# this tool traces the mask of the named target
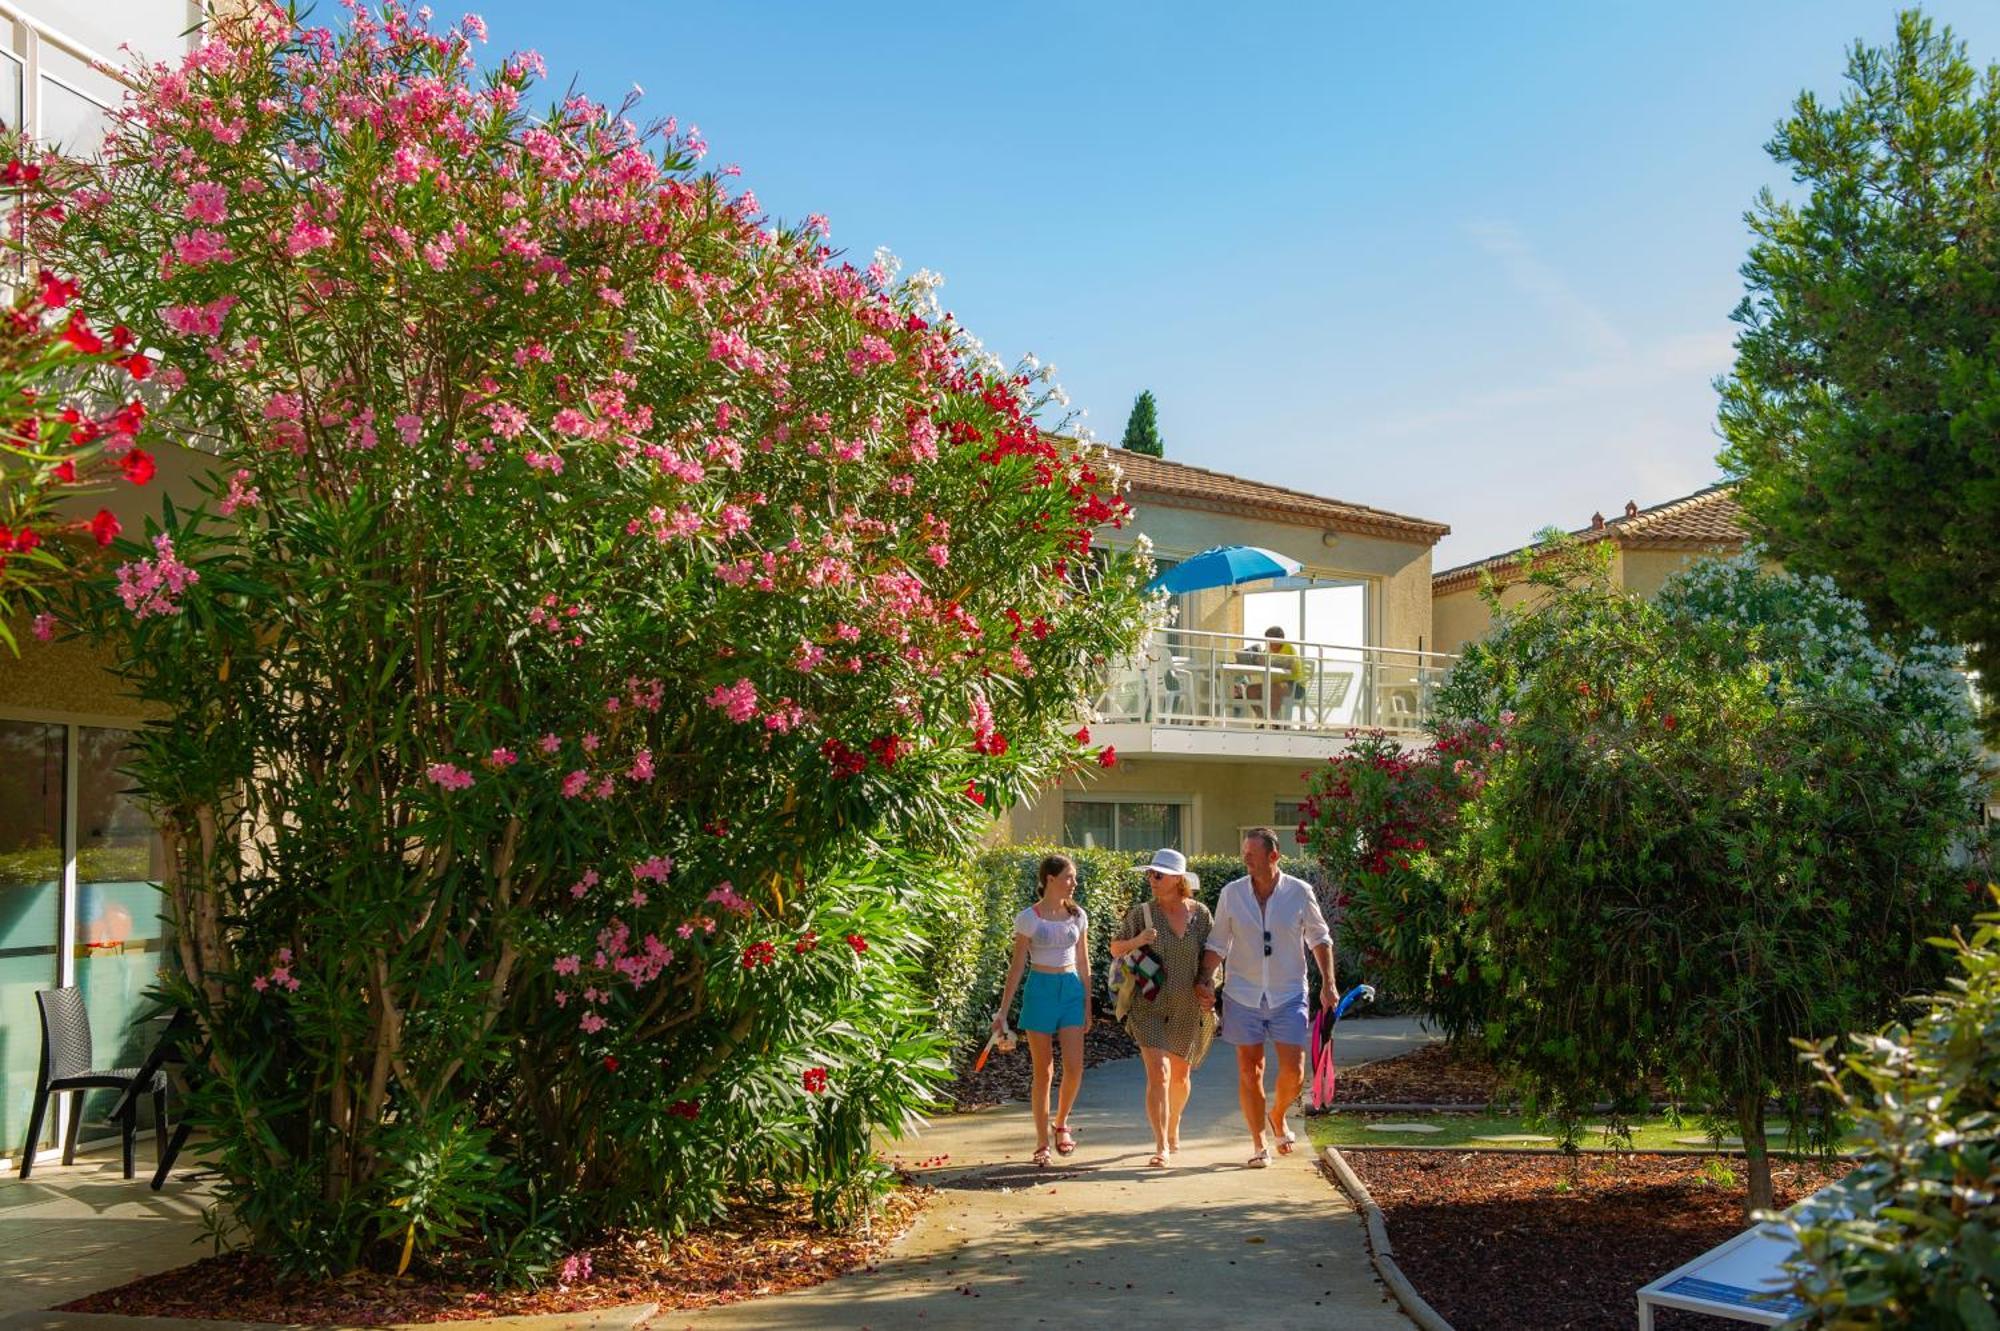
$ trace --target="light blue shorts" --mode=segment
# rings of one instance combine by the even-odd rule
[[[1056,972],[1029,971],[1026,975],[1018,1027],[1024,1031],[1052,1034],[1064,1029],[1084,1027],[1085,991],[1081,979],[1074,971]]]
[[[1239,1046],[1261,1046],[1267,1041],[1300,1047],[1309,1044],[1308,998],[1302,993],[1292,1002],[1281,1001],[1275,1005],[1268,1002],[1256,1009],[1228,998],[1226,988],[1223,997],[1219,1035],[1224,1042]]]

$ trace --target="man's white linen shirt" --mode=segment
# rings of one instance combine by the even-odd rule
[[[1219,895],[1207,947],[1226,962],[1225,991],[1228,999],[1248,1008],[1295,1003],[1307,994],[1306,948],[1331,943],[1331,934],[1312,887],[1302,879],[1282,872],[1267,902],[1260,908],[1249,876],[1226,883]],[[1268,929],[1271,941],[1270,956],[1265,956],[1264,935]]]

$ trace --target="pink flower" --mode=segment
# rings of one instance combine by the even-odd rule
[[[37,640],[46,642],[52,639],[56,622],[54,616],[46,611],[36,615],[32,622],[32,633]]]
[[[559,751],[561,744],[560,738],[551,732],[543,736],[538,742],[541,751],[547,755],[552,755]]]
[[[751,904],[735,890],[732,883],[725,881],[707,895],[706,901],[716,903],[729,912],[746,916],[750,914],[752,909]]]
[[[239,509],[256,507],[262,500],[258,489],[247,485],[253,475],[248,470],[238,469],[233,473],[228,491],[217,507],[224,516],[231,515]]]
[[[214,262],[229,262],[234,256],[222,234],[211,230],[199,228],[172,238],[175,260],[185,267],[195,267]]]
[[[594,1035],[604,1029],[607,1024],[603,1017],[594,1011],[587,1011],[583,1016],[579,1024],[581,1029],[586,1033]]]
[[[449,763],[433,763],[426,770],[426,775],[429,780],[447,790],[463,790],[472,786],[475,780],[470,773]]]
[[[327,228],[301,218],[296,222],[286,245],[286,252],[293,257],[300,257],[314,250],[331,246],[334,234]]]
[[[601,881],[599,876],[595,870],[587,870],[578,881],[571,886],[570,893],[574,899],[582,899],[587,893],[590,888],[595,886]]]
[[[189,220],[207,223],[220,223],[225,220],[228,192],[224,185],[203,181],[191,184],[188,189],[188,197],[182,214]]]
[[[490,752],[487,761],[490,766],[498,769],[514,765],[518,760],[518,755],[511,749],[504,747],[497,747]]]
[[[404,413],[394,417],[393,424],[405,445],[414,446],[419,442],[423,428],[423,420],[415,415]]]
[[[594,733],[587,733],[582,737],[581,746],[585,752],[595,752],[600,746],[600,737]]]
[[[627,774],[629,780],[640,783],[650,782],[656,775],[650,751],[641,749],[637,754]]]
[[[710,708],[724,710],[730,719],[738,723],[748,722],[758,714],[758,695],[754,684],[747,678],[740,678],[733,686],[716,686],[707,699],[707,704]]]
[[[128,610],[138,619],[177,614],[181,607],[176,599],[199,580],[199,574],[178,560],[170,535],[162,533],[153,540],[157,556],[127,563],[118,569],[118,594]]]
[[[579,769],[567,774],[562,785],[562,795],[566,798],[574,799],[583,793],[591,780],[587,770]]]
[[[578,974],[581,968],[581,958],[573,953],[560,958],[554,963],[554,971],[557,975],[566,976]]]
[[[632,873],[636,879],[661,883],[666,882],[673,868],[673,861],[670,857],[654,856],[632,867]]]
[[[264,976],[260,975],[251,980],[251,986],[253,990],[259,993],[265,992],[269,986],[269,980]]]

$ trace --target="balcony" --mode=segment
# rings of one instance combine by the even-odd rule
[[[1342,750],[1349,730],[1378,728],[1416,740],[1431,717],[1434,694],[1456,657],[1401,649],[1303,642],[1288,644],[1297,655],[1268,653],[1263,638],[1174,629],[1156,632],[1139,651],[1113,668],[1096,703],[1101,741],[1118,745],[1121,752],[1200,757],[1326,758]]]

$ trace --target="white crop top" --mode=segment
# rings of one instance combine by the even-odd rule
[[[1062,920],[1043,919],[1031,905],[1016,916],[1014,934],[1027,938],[1030,944],[1029,962],[1037,966],[1071,968],[1075,965],[1076,947],[1088,920],[1080,907]]]

